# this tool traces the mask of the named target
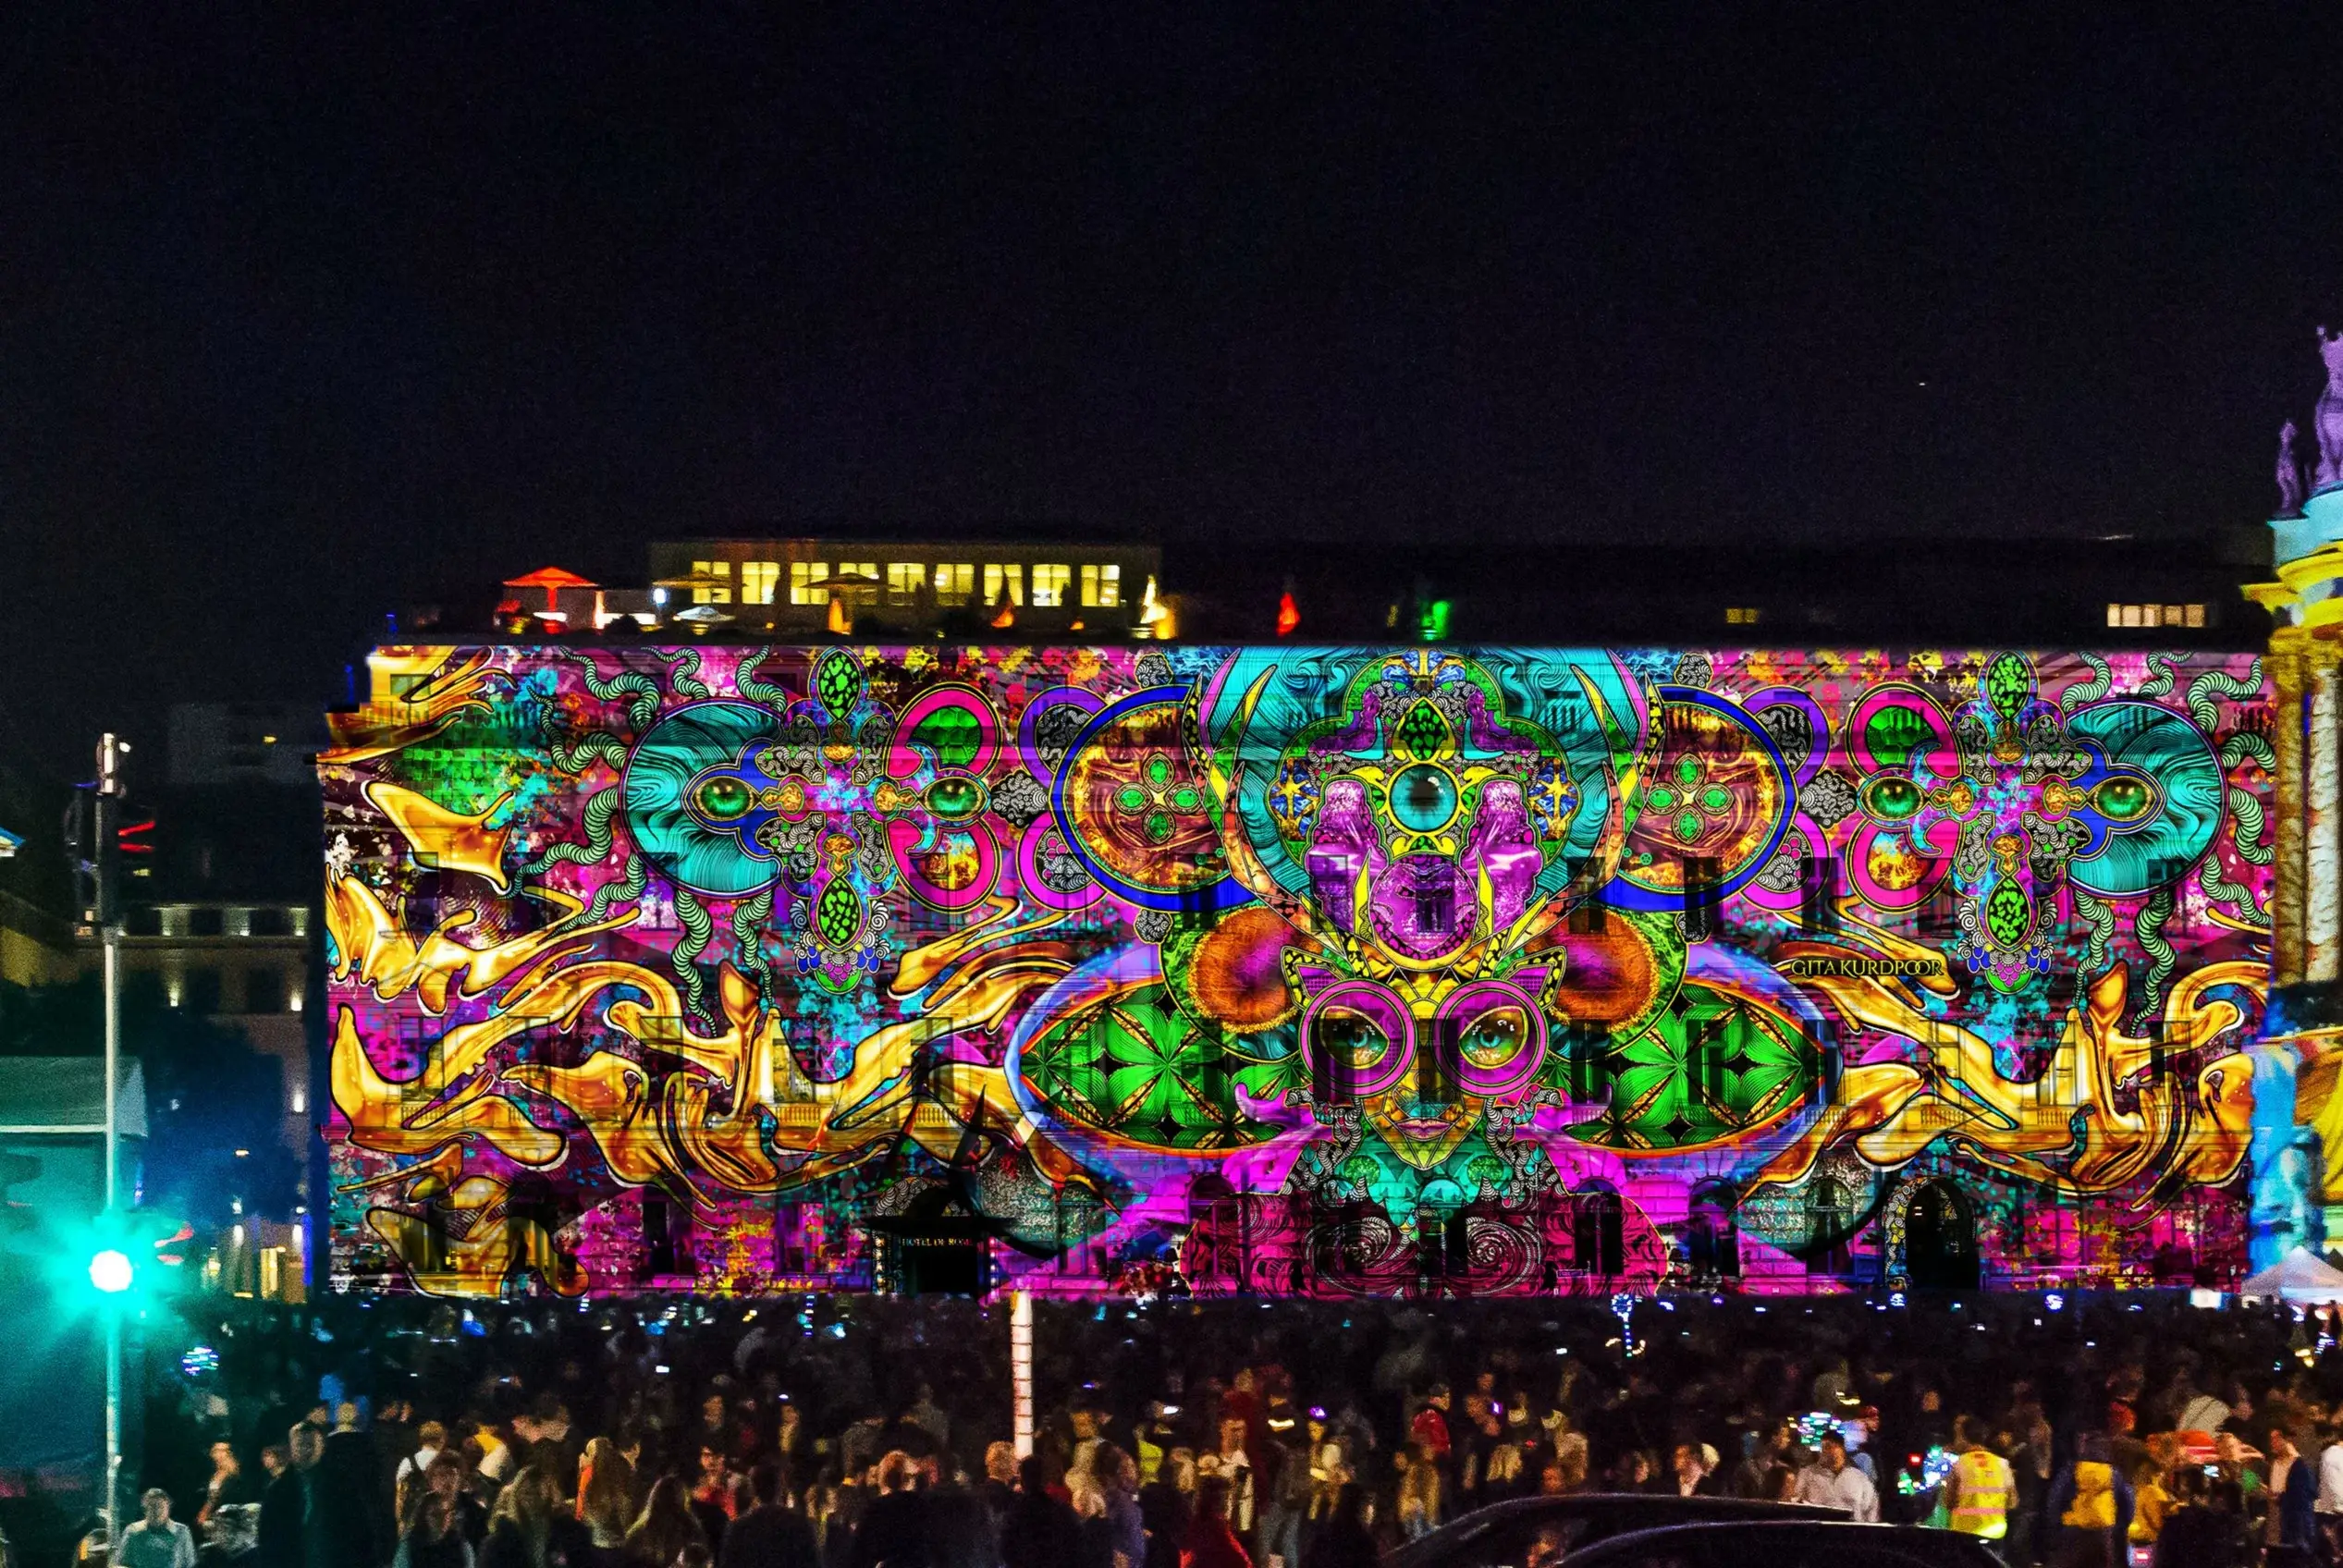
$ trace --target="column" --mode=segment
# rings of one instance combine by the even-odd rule
[[[2307,805],[2304,852],[2304,980],[2328,983],[2337,978],[2338,957],[2343,955],[2343,922],[2337,900],[2338,828],[2343,827],[2343,800],[2338,800],[2337,670],[2332,648],[2317,644],[2309,669],[2305,777]]]
[[[2303,878],[2304,817],[2307,806],[2302,777],[2304,695],[2301,657],[2292,649],[2277,645],[2291,640],[2283,631],[2274,641],[2271,660],[2273,696],[2271,738],[2275,760],[2271,806],[2274,838],[2273,892],[2273,985],[2299,984],[2303,974]]]
[[[1033,1302],[1029,1292],[1012,1291],[1010,1324],[1012,1385],[1012,1435],[1014,1451],[1021,1461],[1033,1452],[1035,1427],[1033,1390]]]

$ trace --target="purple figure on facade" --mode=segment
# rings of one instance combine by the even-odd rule
[[[2330,335],[2323,325],[2317,330],[2328,378],[2314,410],[2319,453],[2313,486],[2314,492],[2343,485],[2343,333]]]
[[[2294,447],[2299,433],[2296,423],[2288,421],[2282,426],[2276,474],[2281,502],[2276,516],[2282,519],[2297,518],[2302,514],[2303,486],[2300,462]]]

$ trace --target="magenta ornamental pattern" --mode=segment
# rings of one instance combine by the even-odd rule
[[[2254,1038],[2266,992],[2270,874],[2268,710],[2259,661],[2245,655],[2022,652],[1126,646],[782,648],[700,643],[386,648],[323,758],[331,998],[335,1285],[463,1295],[1017,1285],[1063,1293],[1406,1295],[2231,1281],[2243,1267]]]

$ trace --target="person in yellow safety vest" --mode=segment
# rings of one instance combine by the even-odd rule
[[[2015,1488],[2015,1477],[2006,1461],[1984,1446],[1979,1439],[1977,1422],[1964,1415],[1956,1420],[1956,1461],[1946,1486],[1950,1529],[1986,1539],[2001,1540],[2006,1534]]]

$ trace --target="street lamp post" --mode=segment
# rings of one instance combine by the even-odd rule
[[[120,1035],[120,947],[122,925],[117,858],[114,851],[123,787],[118,765],[128,744],[107,731],[99,743],[94,821],[97,852],[97,913],[101,928],[104,1019],[104,1209],[110,1219],[118,1212],[119,1133],[118,1090]],[[92,1265],[92,1282],[105,1294],[105,1438],[104,1517],[109,1562],[115,1561],[120,1537],[119,1476],[121,1458],[122,1360],[121,1296],[130,1283],[128,1257],[120,1253],[103,1253]]]

